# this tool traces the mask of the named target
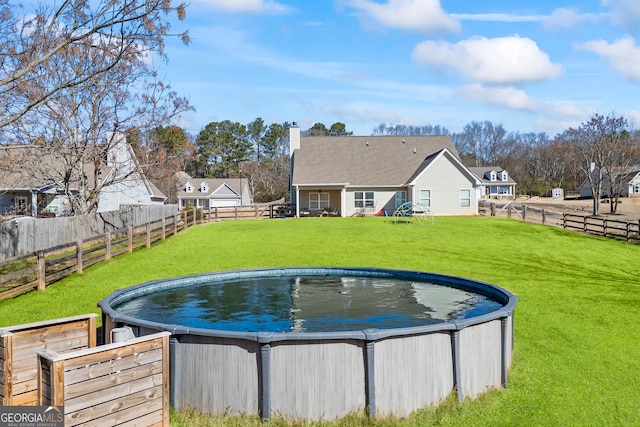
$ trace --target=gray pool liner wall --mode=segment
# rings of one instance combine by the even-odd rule
[[[150,282],[114,292],[98,304],[103,313],[103,333],[108,342],[111,329],[129,325],[137,336],[163,331],[171,331],[170,348],[170,402],[175,409],[190,408],[213,414],[259,414],[264,418],[278,415],[295,420],[333,419],[366,409],[371,416],[406,416],[418,409],[441,402],[455,389],[459,400],[473,398],[490,389],[505,387],[512,361],[514,324],[513,318],[517,297],[504,289],[485,283],[457,277],[416,271],[358,268],[310,268],[306,267],[227,271]],[[384,277],[438,283],[487,296],[503,304],[501,309],[477,317],[415,327],[334,332],[238,332],[187,327],[143,320],[121,315],[111,306],[135,296],[177,286],[189,286],[209,281],[281,276],[311,276],[357,276]]]

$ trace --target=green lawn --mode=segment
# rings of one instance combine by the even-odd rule
[[[427,408],[402,421],[369,421],[360,417],[348,417],[334,425],[404,425],[483,426],[490,425],[599,426],[640,425],[640,272],[636,263],[640,256],[640,247],[619,242],[575,234],[556,228],[488,217],[463,217],[459,218],[436,218],[435,224],[427,226],[396,224],[389,218],[312,218],[256,221],[229,221],[196,226],[149,249],[141,249],[86,269],[84,275],[73,275],[48,288],[45,292],[35,292],[0,303],[0,326],[15,324],[98,311],[95,303],[116,289],[158,278],[229,269],[280,266],[362,266],[421,270],[467,277],[489,282],[508,289],[519,297],[515,315],[515,357],[507,389],[489,393],[476,400],[459,404],[452,398],[439,408]],[[173,414],[171,424],[187,426],[206,422],[210,425],[262,425],[259,419],[188,418]],[[277,420],[267,424],[274,425],[283,423]]]

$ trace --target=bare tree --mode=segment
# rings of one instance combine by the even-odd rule
[[[633,140],[627,130],[628,123],[626,118],[613,115],[604,116],[596,114],[587,122],[581,124],[577,129],[571,128],[559,135],[556,139],[564,142],[571,147],[570,151],[573,163],[576,168],[582,171],[590,187],[593,198],[593,215],[599,215],[599,206],[604,190],[609,190],[608,196],[613,197],[616,204],[619,196],[620,181],[624,175],[622,171],[638,161],[638,152]],[[611,211],[615,211],[614,205]]]
[[[139,178],[144,169],[141,165],[119,167],[111,157],[115,150],[122,150],[122,134],[129,129],[138,129],[143,132],[168,123],[178,114],[190,108],[188,103],[157,77],[147,60],[150,50],[162,54],[163,41],[169,26],[160,19],[171,10],[169,1],[129,0],[93,2],[78,1],[64,1],[50,16],[45,13],[50,10],[43,7],[28,34],[21,35],[19,47],[30,41],[35,44],[34,49],[47,52],[46,62],[30,56],[31,67],[22,74],[23,78],[4,78],[0,99],[4,104],[3,128],[6,138],[16,141],[27,140],[33,147],[20,164],[30,164],[34,175],[62,190],[67,197],[73,214],[95,213],[102,191],[108,186],[126,181],[134,175]],[[36,43],[47,43],[39,33],[45,33],[56,39],[65,35],[75,38],[73,44],[58,39],[57,44],[41,47]],[[43,152],[47,152],[52,164],[39,161]],[[57,25],[51,28],[40,21],[57,20]],[[11,92],[17,94],[15,103],[8,100]],[[6,59],[17,69],[22,63],[13,63],[12,58]],[[183,8],[179,7],[179,15],[184,15]]]
[[[169,33],[168,15],[173,11],[182,20],[185,16],[185,4],[173,6],[171,0],[70,0],[48,1],[40,3],[34,11],[27,10],[8,0],[0,0],[0,98],[0,129],[18,120],[31,110],[57,96],[60,91],[83,85],[103,74],[118,68],[121,63],[130,61],[133,51],[139,56],[152,53],[164,56],[164,42]],[[67,57],[72,55],[78,56],[77,65],[60,71],[60,57]],[[88,52],[99,52],[100,62],[87,59]],[[57,73],[58,79],[42,79],[50,73]],[[189,40],[188,33],[178,35],[186,44]]]

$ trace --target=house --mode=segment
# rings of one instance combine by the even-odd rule
[[[64,162],[75,156],[65,156],[58,151],[54,154],[48,149],[26,145],[0,146],[0,214],[12,214],[36,216],[41,215],[50,215],[63,216],[71,214],[70,203],[62,187],[63,183],[61,178],[65,169]],[[99,166],[98,175],[102,181],[97,212],[119,210],[121,205],[140,205],[163,204],[166,198],[153,184],[149,182],[140,170],[135,154],[123,135],[119,135],[104,156],[104,162]],[[90,162],[85,162],[83,170],[74,170],[68,181],[72,193],[78,191],[79,181],[78,177],[81,171],[85,176],[93,176],[96,167]],[[37,157],[37,164],[27,164]]]
[[[248,180],[244,178],[190,178],[184,185],[177,195],[179,208],[183,208],[187,206],[193,206],[205,208],[224,207],[245,206],[252,203],[252,198]]]
[[[616,188],[612,190],[608,178],[604,177],[602,178],[601,197],[606,198],[613,196],[631,197],[640,196],[640,168],[636,166],[634,167],[625,169],[620,171],[617,175],[615,180],[617,183]],[[592,198],[593,194],[591,186],[588,179],[585,179],[579,187],[580,198]],[[595,174],[595,172],[592,165],[592,170],[591,172]]]
[[[515,187],[517,183],[510,177],[507,171],[497,166],[487,166],[485,167],[471,167],[469,168],[475,175],[481,179],[482,183],[479,194],[479,198],[515,198]]]
[[[482,183],[478,177],[462,164],[449,136],[300,136],[300,128],[294,125],[290,130],[291,180],[291,203],[295,205],[296,216],[317,215],[338,215],[344,217],[359,215],[391,215],[404,202],[414,202],[429,208],[433,215],[477,215],[477,189]]]

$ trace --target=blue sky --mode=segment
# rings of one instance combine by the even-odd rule
[[[172,24],[177,33],[188,29],[193,41],[188,47],[173,39],[167,43],[168,63],[158,63],[159,75],[182,95],[188,98],[197,111],[183,115],[178,123],[195,136],[210,121],[232,120],[245,124],[260,116],[267,123],[297,122],[303,130],[320,121],[327,126],[340,121],[357,135],[370,135],[378,124],[439,125],[458,133],[468,122],[488,120],[511,131],[557,133],[588,120],[594,113],[623,115],[640,123],[640,0],[525,1],[507,0],[464,1],[456,0],[190,0],[186,20]]]

